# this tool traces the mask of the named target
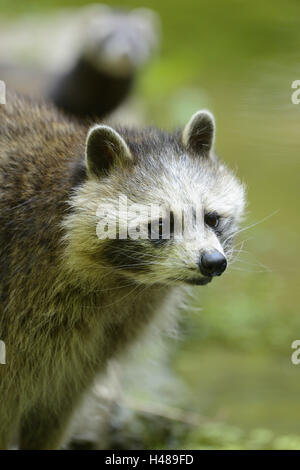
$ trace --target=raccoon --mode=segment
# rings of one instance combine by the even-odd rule
[[[50,101],[63,110],[80,118],[95,116],[102,117],[112,112],[127,98],[135,82],[137,73],[149,60],[158,47],[159,37],[159,17],[152,10],[141,8],[130,11],[112,9],[104,5],[92,5],[85,14],[84,29],[81,47],[77,57],[71,67],[60,75],[55,81],[47,94]]]
[[[232,241],[241,219],[245,202],[244,187],[213,153],[215,126],[213,115],[206,111],[200,111],[193,115],[183,130],[168,133],[155,128],[127,128],[106,123],[83,125],[68,119],[51,106],[15,96],[8,96],[6,105],[0,106],[0,330],[0,337],[6,347],[6,365],[0,365],[0,448],[5,449],[16,433],[20,449],[51,449],[60,448],[72,416],[97,375],[104,374],[109,360],[117,361],[153,325],[171,321],[185,285],[204,285],[223,273],[232,253]],[[118,211],[120,196],[126,196],[135,204],[168,206],[175,219],[185,203],[200,208],[201,220],[188,226],[190,237],[179,239],[172,238],[172,226],[169,239],[162,238],[163,215],[159,217],[157,237],[143,238],[118,237],[128,222],[128,213]],[[117,237],[100,238],[97,231],[102,207],[110,206],[110,219],[118,212]],[[141,220],[149,231],[149,218]]]
[[[101,117],[113,111],[127,99],[133,87],[140,71],[158,51],[160,39],[160,19],[158,14],[148,8],[137,8],[132,10],[112,8],[102,4],[93,4],[78,9],[71,8],[47,15],[33,15],[30,20],[27,16],[11,22],[0,23],[0,77],[18,92],[28,95],[36,99],[45,98],[66,112],[80,118],[94,116]]]

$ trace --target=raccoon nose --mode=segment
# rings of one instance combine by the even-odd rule
[[[227,263],[226,259],[219,251],[215,250],[213,251],[208,251],[201,255],[199,266],[201,273],[205,276],[219,276],[226,270]]]

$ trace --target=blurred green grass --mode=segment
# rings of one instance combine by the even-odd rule
[[[162,16],[163,42],[160,56],[151,64],[140,78],[136,92],[145,103],[149,121],[165,127],[173,127],[184,123],[195,110],[202,107],[210,108],[215,114],[217,122],[217,151],[238,173],[247,184],[249,204],[246,225],[263,221],[241,234],[240,241],[246,240],[240,259],[224,277],[205,289],[195,289],[190,311],[185,314],[185,338],[174,358],[174,366],[194,392],[191,407],[210,417],[217,417],[245,429],[268,428],[277,435],[298,434],[300,413],[298,402],[300,383],[300,368],[291,364],[290,360],[292,340],[300,338],[299,293],[299,266],[300,262],[299,239],[300,220],[299,213],[299,184],[300,180],[299,129],[300,107],[291,103],[291,82],[300,78],[300,3],[296,1],[262,1],[242,2],[235,0],[187,0],[181,4],[170,0],[145,2],[127,1],[127,7],[146,6],[152,8]],[[85,5],[86,1],[67,1],[1,0],[1,12],[10,15],[53,9],[57,7]],[[300,442],[294,438],[279,438],[275,447],[300,447]],[[124,6],[124,2],[110,1],[109,5]],[[236,446],[252,446],[236,439]],[[260,439],[267,439],[262,430]]]

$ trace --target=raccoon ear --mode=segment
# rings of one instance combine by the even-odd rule
[[[85,159],[88,172],[90,174],[98,177],[108,173],[113,165],[125,166],[132,160],[132,156],[126,143],[119,133],[109,126],[105,125],[96,125],[89,130],[86,141]]]
[[[195,113],[185,127],[182,134],[182,141],[185,147],[197,154],[204,156],[209,156],[209,153],[213,145],[214,140],[215,128],[215,123],[213,115],[208,111],[202,110]]]

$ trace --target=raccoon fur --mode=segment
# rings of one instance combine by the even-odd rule
[[[8,95],[6,104],[0,106],[0,338],[6,344],[6,365],[0,365],[0,448],[5,449],[16,433],[20,449],[55,449],[61,447],[71,418],[96,376],[105,372],[108,362],[123,356],[128,348],[155,323],[165,322],[174,315],[184,285],[204,285],[223,272],[232,252],[232,241],[244,210],[244,188],[237,179],[213,153],[215,121],[208,111],[200,111],[193,115],[183,130],[169,133],[153,128],[132,129],[104,124],[82,125],[63,116],[49,105],[36,103],[24,98]],[[200,207],[202,217],[199,224],[187,227],[195,236],[186,240],[162,239],[160,235],[155,239],[100,239],[97,234],[100,208],[109,202],[112,212],[117,211],[120,196],[125,196],[134,203],[147,205],[158,204],[170,207],[174,217],[184,204]],[[117,224],[120,231],[128,215],[122,212]]]
[[[102,117],[112,112],[127,98],[134,84],[137,73],[149,60],[156,48],[159,41],[159,18],[153,11],[143,8],[135,9],[131,11],[121,10],[114,10],[104,5],[93,5],[87,9],[89,14],[85,13],[84,33],[79,53],[72,66],[57,78],[48,94],[49,100],[64,111],[82,118],[93,116]]]
[[[78,8],[69,8],[45,15],[26,15],[12,21],[0,18],[0,77],[12,88],[19,92],[38,99],[42,97],[47,99],[65,112],[81,118],[93,116],[101,117],[111,112],[121,105],[130,94],[139,72],[150,60],[157,51],[160,39],[160,16],[148,8],[116,9],[100,3]]]

